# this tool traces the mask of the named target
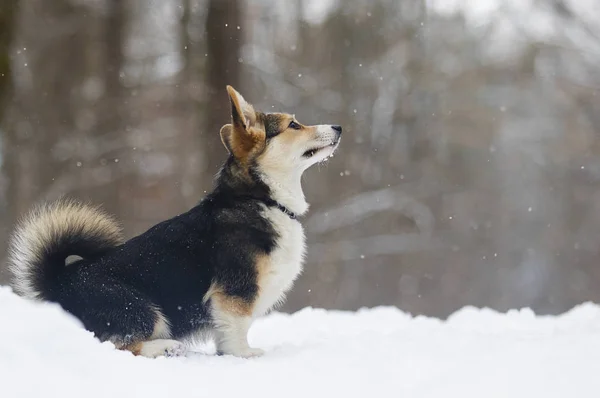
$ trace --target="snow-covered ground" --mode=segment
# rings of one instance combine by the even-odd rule
[[[249,360],[197,353],[181,358],[146,359],[116,350],[110,343],[100,343],[55,305],[30,303],[16,296],[7,288],[0,287],[0,397],[162,397],[366,397],[506,397],[600,397],[600,307],[592,304],[582,305],[559,317],[536,317],[529,309],[501,314],[489,310],[463,309],[444,322],[434,319],[410,316],[394,308],[377,308],[353,313],[307,309],[292,315],[274,314],[258,321],[250,332],[250,343],[266,350],[266,356]]]

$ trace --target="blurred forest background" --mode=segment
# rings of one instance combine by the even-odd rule
[[[540,313],[558,313],[586,300],[600,301],[600,23],[600,2],[592,0],[0,0],[0,258],[5,258],[7,237],[16,219],[36,202],[68,195],[99,203],[122,220],[128,237],[141,232],[155,223],[189,209],[203,197],[226,154],[217,132],[230,116],[225,84],[233,84],[260,110],[294,112],[302,123],[340,123],[345,132],[339,152],[327,165],[308,170],[303,184],[312,209],[304,220],[309,246],[306,268],[283,309],[293,311],[305,306],[345,309],[392,304],[410,312],[444,317],[464,305],[487,306],[501,310],[529,305]],[[2,261],[0,281],[9,281]]]

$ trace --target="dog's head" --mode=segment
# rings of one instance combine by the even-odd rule
[[[339,144],[342,131],[341,126],[333,125],[320,125],[306,126],[297,121],[293,115],[282,113],[267,113],[257,112],[232,86],[227,86],[232,108],[232,123],[222,127],[220,133],[222,141],[229,152],[243,168],[255,167],[263,174],[273,176],[287,173],[300,174],[309,167],[318,162],[323,161],[332,155]]]

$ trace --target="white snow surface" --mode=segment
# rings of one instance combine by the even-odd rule
[[[291,315],[275,313],[257,321],[250,331],[250,344],[267,350],[262,358],[243,359],[226,356],[218,357],[208,352],[191,354],[187,357],[148,359],[117,350],[109,343],[100,343],[73,318],[53,304],[29,302],[17,296],[8,288],[0,287],[0,396],[8,398],[21,397],[226,397],[319,397],[461,397],[528,397],[600,397],[598,366],[600,359],[600,307],[593,304],[583,304],[558,317],[538,316],[528,309],[501,314],[487,309],[463,308],[445,321],[422,317],[413,317],[393,307],[383,307],[352,312],[329,311],[307,308]]]

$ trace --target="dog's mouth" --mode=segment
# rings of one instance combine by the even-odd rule
[[[314,156],[321,151],[326,149],[329,148],[334,148],[338,145],[339,141],[339,139],[327,145],[322,146],[313,148],[308,150],[304,152],[302,156],[305,158],[310,158]]]

